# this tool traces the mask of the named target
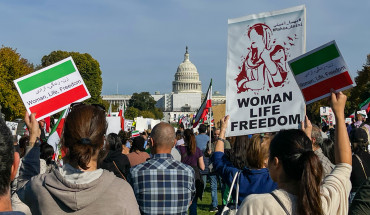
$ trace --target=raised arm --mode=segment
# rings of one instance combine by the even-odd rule
[[[345,104],[348,97],[341,92],[335,93],[331,92],[331,106],[335,115],[336,122],[335,137],[334,152],[335,150],[335,164],[344,163],[346,163],[352,165],[352,155],[349,138],[345,124],[344,111]]]
[[[221,122],[221,128],[219,138],[219,140],[217,140],[215,148],[215,152],[224,152],[224,142],[220,139],[225,139],[225,135],[227,127],[228,122],[230,117],[228,116],[224,116],[226,117],[222,118],[220,122]]]

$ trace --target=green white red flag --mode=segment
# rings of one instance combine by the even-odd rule
[[[134,137],[140,136],[140,132],[137,130],[135,130],[131,132],[131,138],[135,138]]]
[[[342,91],[350,88],[356,85],[353,81],[352,77],[350,76],[348,67],[343,58],[337,46],[335,41],[332,41],[319,47],[290,61],[289,60],[289,65],[302,92],[307,104],[314,102],[329,96],[332,88],[337,91]]]
[[[50,135],[47,141],[47,143],[53,147],[54,149],[54,160],[58,162],[59,161],[64,157],[65,153],[61,146],[60,141],[63,129],[65,120],[69,109],[65,109],[60,116],[57,122],[50,133]]]
[[[364,101],[364,102],[359,105],[359,107],[361,110],[365,110],[367,114],[368,112],[369,114],[370,108],[370,98],[368,98],[368,99]]]
[[[90,98],[90,94],[72,58],[69,57],[49,66],[15,80],[13,81],[29,114],[36,113],[36,119],[39,120],[59,112],[67,108],[72,102],[80,102],[89,98]]]
[[[200,108],[197,113],[194,120],[193,127],[194,128],[198,125],[201,120],[205,121],[208,113],[210,108],[212,107],[212,78],[211,81],[205,97]]]

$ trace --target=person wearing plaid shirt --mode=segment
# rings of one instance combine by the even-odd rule
[[[142,214],[186,214],[190,204],[195,194],[195,183],[194,170],[189,166],[173,159],[171,152],[172,147],[176,144],[175,133],[174,129],[170,124],[161,122],[153,128],[151,135],[153,157],[149,160],[143,163],[131,168],[132,185],[133,185],[135,195]]]

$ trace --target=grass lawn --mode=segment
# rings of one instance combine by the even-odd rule
[[[210,183],[208,182],[206,186],[206,188],[204,192],[202,201],[198,200],[197,209],[198,215],[202,215],[217,214],[214,212],[209,212],[209,211],[211,208],[211,203],[212,201],[211,196],[211,192]],[[218,185],[218,202],[219,208],[221,208],[222,202],[221,193],[219,187],[219,183]]]

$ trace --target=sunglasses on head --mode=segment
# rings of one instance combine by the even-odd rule
[[[72,103],[70,106],[69,111],[70,111],[79,107],[90,105],[98,108],[99,109],[104,111],[105,112],[106,110],[104,106],[100,104],[86,104],[82,102],[74,102],[76,103]]]

